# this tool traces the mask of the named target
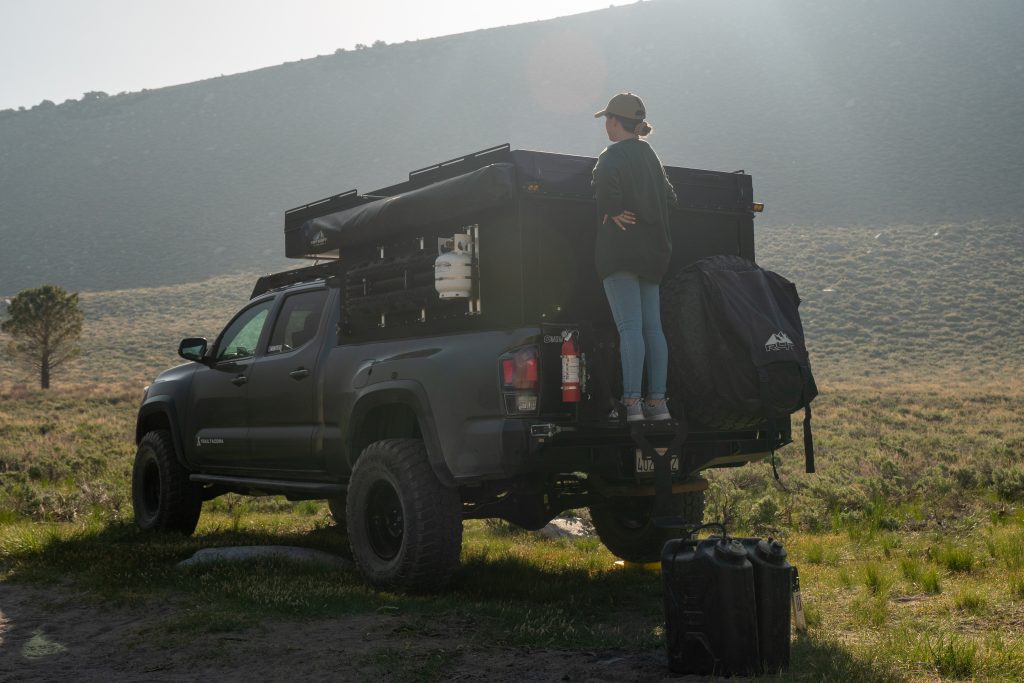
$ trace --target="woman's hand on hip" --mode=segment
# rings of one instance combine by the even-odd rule
[[[634,225],[636,222],[636,215],[632,212],[627,210],[618,215],[609,217],[606,213],[602,222],[606,223],[609,219],[617,225],[620,229],[624,231],[627,229],[626,225]]]

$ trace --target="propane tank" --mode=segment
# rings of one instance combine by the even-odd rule
[[[562,402],[577,402],[581,401],[580,378],[580,358],[576,340],[576,333],[571,331],[563,334],[563,342],[561,348],[562,380]]]
[[[435,288],[441,299],[471,298],[473,284],[472,280],[473,274],[471,243],[469,235],[463,234],[454,234],[452,242],[453,247],[451,251],[441,254],[435,261]]]

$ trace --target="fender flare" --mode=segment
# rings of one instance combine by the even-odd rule
[[[360,454],[355,447],[355,439],[366,416],[373,409],[384,405],[397,404],[410,408],[416,417],[428,455],[429,463],[441,483],[448,487],[456,487],[454,478],[445,460],[434,418],[426,391],[419,382],[412,380],[391,380],[370,385],[357,395],[344,431],[343,440],[347,454],[347,464],[350,472]]]
[[[172,397],[168,395],[160,395],[146,399],[140,407],[137,415],[135,435],[135,442],[137,446],[147,432],[143,430],[142,425],[145,419],[154,414],[163,414],[168,422],[176,458],[181,466],[188,471],[192,471],[185,458],[184,446],[179,433],[179,425],[176,408]]]

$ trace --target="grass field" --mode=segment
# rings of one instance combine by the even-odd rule
[[[733,532],[782,538],[801,572],[811,631],[795,642],[792,680],[1024,680],[1024,363],[1020,354],[1024,337],[1024,252],[1019,225],[775,228],[757,233],[760,263],[797,281],[820,394],[814,405],[818,474],[806,476],[798,447],[780,450],[777,483],[768,462],[712,473],[706,518],[726,521]],[[357,574],[272,562],[179,571],[173,565],[201,547],[244,544],[295,544],[347,554],[346,544],[323,504],[226,496],[205,504],[197,535],[189,539],[144,537],[133,530],[129,491],[135,413],[143,387],[159,370],[174,364],[177,341],[184,336],[213,336],[248,296],[254,276],[240,273],[190,285],[82,294],[86,323],[82,359],[55,378],[55,391],[39,392],[32,377],[0,358],[0,584],[69,585],[98,603],[143,607],[159,600],[179,605],[157,639],[171,645],[199,634],[230,633],[273,619],[319,620],[397,610],[405,644],[438,629],[469,645],[653,652],[662,646],[662,612],[658,577],[614,570],[611,556],[597,540],[547,541],[500,526],[468,522],[462,565],[450,593],[440,596],[402,596],[369,591]],[[436,680],[463,655],[443,647],[409,656],[396,641],[366,652],[365,670],[400,680]]]
[[[795,446],[780,451],[783,489],[773,483],[770,465],[760,464],[714,473],[707,516],[726,520],[735,532],[780,537],[801,571],[811,632],[795,643],[792,679],[907,680],[959,679],[1010,680],[1024,676],[1024,471],[1019,458],[1024,440],[1024,385],[1017,381],[997,390],[934,377],[931,382],[901,382],[881,388],[861,383],[823,384],[815,415],[819,474],[805,475]],[[409,632],[455,623],[453,637],[467,642],[525,648],[656,650],[661,647],[662,617],[658,577],[613,570],[613,558],[596,539],[549,541],[481,522],[468,522],[462,565],[451,592],[441,596],[401,596],[370,591],[357,574],[265,561],[242,568],[225,565],[180,572],[173,565],[201,547],[246,544],[293,544],[348,554],[344,540],[322,503],[225,497],[206,503],[197,535],[189,539],[144,537],[133,530],[128,487],[134,447],[131,438],[138,391],[132,386],[100,385],[50,393],[9,387],[0,393],[0,563],[3,580],[43,585],[69,581],[102,603],[131,605],[172,598],[181,606],[160,638],[169,639],[241,629],[269,618],[326,618],[343,614],[374,614],[384,605],[405,615]],[[444,673],[445,653],[410,661],[381,651],[371,666],[399,667],[398,679],[431,680]]]

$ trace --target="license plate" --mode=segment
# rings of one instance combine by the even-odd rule
[[[655,464],[653,459],[645,455],[641,449],[636,449],[636,472],[641,473],[654,473]],[[679,468],[678,456],[673,456],[671,462],[671,468],[673,472],[677,472]],[[668,449],[662,448],[657,448],[656,451],[659,455],[664,455]]]

